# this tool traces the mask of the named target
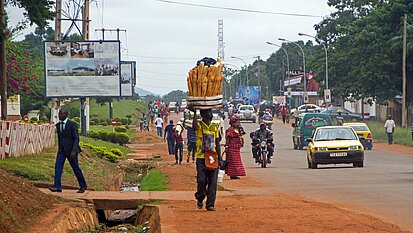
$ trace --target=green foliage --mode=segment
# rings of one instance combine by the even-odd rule
[[[148,174],[148,175],[144,177],[141,183],[140,189],[143,191],[166,191],[168,188],[168,180],[166,175],[162,173],[155,169],[152,169]]]
[[[116,142],[122,145],[127,143],[129,140],[129,136],[125,133],[117,133],[116,136]]]
[[[87,143],[80,142],[80,146],[85,147],[86,147],[93,150],[93,155],[94,153],[97,157],[102,158],[108,159],[111,162],[115,162],[117,158],[118,160],[118,155],[110,151],[105,147],[94,146],[94,145]]]
[[[123,156],[123,154],[121,150],[119,149],[116,148],[112,149],[109,151],[118,156]]]
[[[128,130],[124,127],[120,126],[116,126],[115,129],[116,132],[121,132],[126,133],[127,131]]]
[[[121,145],[125,144],[129,141],[129,137],[128,134],[119,132],[109,132],[104,130],[101,130],[97,131],[88,131],[87,133],[88,137],[98,139],[109,142],[116,143],[117,143]]]
[[[188,94],[188,92],[185,92],[181,90],[174,90],[170,92],[162,97],[162,100],[168,103],[172,101],[179,102],[183,99],[187,98]]]

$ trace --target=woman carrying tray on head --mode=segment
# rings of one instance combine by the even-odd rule
[[[239,176],[246,176],[244,167],[242,163],[240,151],[244,144],[242,136],[240,130],[240,123],[238,117],[234,116],[230,119],[230,127],[227,129],[225,134],[226,140],[225,148],[226,152],[226,160],[229,162],[225,170],[226,174],[232,179],[239,179]]]

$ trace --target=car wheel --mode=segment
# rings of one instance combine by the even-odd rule
[[[355,162],[353,163],[353,167],[364,167],[364,161],[360,161],[362,162]]]

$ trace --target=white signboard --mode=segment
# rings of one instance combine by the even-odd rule
[[[324,92],[325,103],[330,103],[331,101],[331,94],[330,89],[325,89]]]
[[[45,41],[45,71],[46,97],[88,97],[101,96],[116,97],[121,95],[120,72],[120,46],[119,41],[49,41]]]
[[[301,83],[302,77],[293,77],[284,81],[284,86],[288,86]]]
[[[295,96],[303,96],[304,92],[302,91],[294,91],[290,93],[292,94],[290,95]],[[315,91],[308,91],[306,92],[308,96],[316,96],[319,94]],[[288,94],[288,92],[284,92],[284,95],[287,96]]]
[[[121,92],[122,96],[132,96],[132,92],[133,88],[132,89],[133,75],[133,64],[130,62],[122,62],[121,65]]]

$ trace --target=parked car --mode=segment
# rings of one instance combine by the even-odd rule
[[[176,109],[176,103],[178,102],[175,102],[171,101],[168,106],[169,110],[170,111],[174,111],[175,113]]]
[[[303,105],[302,105],[297,108],[298,112],[301,113],[308,112],[312,113],[313,112],[319,112],[323,109],[322,108],[316,105],[312,104],[305,104]],[[291,109],[291,114],[293,115],[296,110],[296,109]]]
[[[187,103],[186,99],[183,99],[181,102],[181,111],[184,111],[187,107]]]
[[[237,117],[241,120],[249,120],[253,122],[254,124],[256,121],[257,115],[253,106],[251,105],[240,105],[238,109]]]
[[[359,137],[359,138],[363,138],[365,140],[361,140],[361,142],[366,150],[371,150],[373,147],[373,140],[371,131],[365,123],[361,123],[355,122],[353,123],[346,123],[342,124],[345,126],[349,126],[353,128]]]
[[[308,145],[307,139],[312,137],[314,131],[317,127],[326,126],[332,126],[332,121],[331,117],[327,114],[319,113],[303,113],[299,114],[295,120],[295,123],[292,123],[293,131],[292,137],[293,143],[293,148],[296,149],[302,150],[304,146]]]
[[[364,149],[354,129],[348,126],[326,126],[317,128],[312,138],[307,138],[308,143],[307,156],[308,168],[316,169],[318,164],[331,164],[352,163],[354,167],[364,167]]]
[[[363,116],[361,114],[355,113],[352,112],[342,107],[336,106],[331,106],[323,110],[320,112],[328,114],[333,118],[331,119],[336,119],[340,112],[341,112],[341,117],[343,117],[345,123],[346,122],[350,122],[350,121],[354,122],[361,121],[363,120]]]

